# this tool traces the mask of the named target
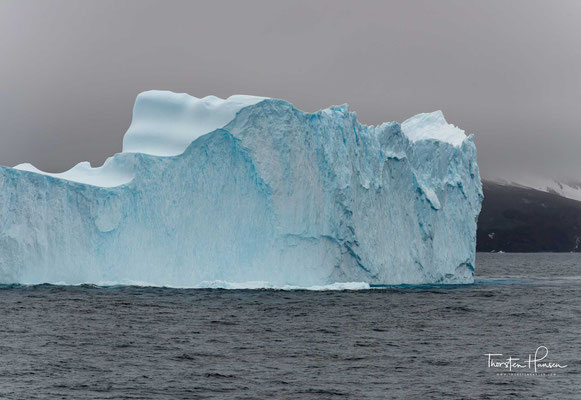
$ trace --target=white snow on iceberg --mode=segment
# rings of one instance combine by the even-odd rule
[[[402,123],[402,129],[408,138],[414,142],[431,139],[446,142],[456,146],[460,146],[466,138],[465,132],[454,125],[448,124],[442,112],[438,111],[430,113],[422,113],[408,119]]]
[[[302,112],[283,100],[237,95],[224,100],[211,96],[199,99],[187,95],[153,90],[138,95],[131,126],[124,138],[123,150],[97,169],[84,162],[63,174],[46,174],[27,164],[16,168],[0,167],[0,283],[50,283],[147,282],[158,286],[199,287],[212,282],[265,282],[278,287],[322,287],[339,282],[361,282],[375,284],[465,283],[473,282],[476,222],[483,198],[473,138],[446,122],[441,112],[417,115],[400,125],[394,122],[375,127],[360,124],[346,106],[332,107],[312,114]]]
[[[124,136],[123,145],[123,152],[141,153],[162,156],[173,156],[182,154],[193,141],[202,135],[223,127],[232,120],[241,109],[267,99],[263,97],[240,95],[234,95],[225,100],[214,96],[209,96],[202,98],[197,98],[184,93],[178,94],[172,92],[154,90],[141,93],[136,99],[131,126]]]

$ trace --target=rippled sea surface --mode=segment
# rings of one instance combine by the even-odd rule
[[[355,291],[203,290],[126,287],[117,288],[41,286],[0,288],[0,399],[271,399],[347,399],[536,398],[581,399],[581,254],[477,254],[477,283],[465,286],[397,287]],[[544,374],[502,374],[506,369],[488,367],[488,353],[497,353],[526,360],[541,345],[550,351],[546,359],[568,367],[542,370]]]

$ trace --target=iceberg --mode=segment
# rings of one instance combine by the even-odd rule
[[[390,122],[375,126],[362,125],[345,104],[310,113],[300,111],[284,100],[239,95],[224,99],[211,96],[201,98],[164,91],[147,91],[137,96],[132,122],[123,140],[123,150],[95,169],[85,162],[59,174],[46,173],[29,164],[0,168],[0,283],[129,284],[181,287],[239,287],[235,282],[261,282],[262,287],[352,287],[383,285],[474,282],[476,224],[483,197],[473,136],[446,122],[442,112],[419,114],[402,123]]]

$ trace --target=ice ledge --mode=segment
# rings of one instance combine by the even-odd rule
[[[80,162],[72,168],[62,173],[49,173],[40,170],[30,163],[25,163],[12,167],[15,169],[35,173],[69,181],[95,186],[107,188],[120,186],[129,183],[134,177],[134,173],[118,163],[115,157],[109,157],[102,166],[93,168],[89,162]]]

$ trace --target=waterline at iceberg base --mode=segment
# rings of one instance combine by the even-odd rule
[[[102,167],[94,168],[84,162],[61,174],[47,174],[26,163],[12,168],[0,167],[0,283],[57,283],[62,284],[105,283],[198,287],[204,282],[265,282],[277,286],[311,286],[345,282],[364,282],[373,284],[472,283],[474,275],[476,224],[483,197],[473,137],[446,122],[441,112],[418,115],[402,123],[385,123],[376,127],[361,125],[345,105],[310,113],[301,112],[284,100],[237,95],[224,100],[211,96],[200,99],[187,95],[153,90],[138,95],[131,126],[125,136],[123,151],[108,159]]]

